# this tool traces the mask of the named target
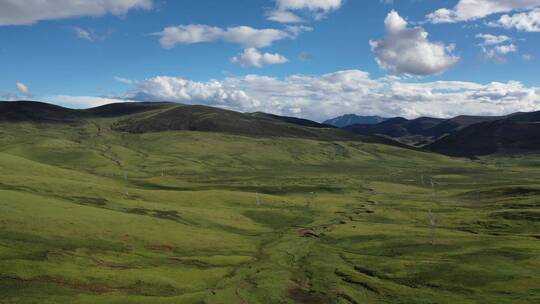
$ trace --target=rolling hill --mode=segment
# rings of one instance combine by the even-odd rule
[[[514,153],[540,151],[540,112],[534,112],[530,113],[518,113],[510,115],[505,118],[487,122],[476,123],[442,138],[426,146],[426,149],[439,153],[454,156],[479,156],[500,153]]]
[[[357,134],[331,126],[300,118],[279,116],[260,112],[254,113],[242,113],[213,107],[162,102],[131,102],[112,104],[89,109],[73,110],[45,103],[29,101],[17,101],[15,102],[0,102],[0,121],[12,122],[63,123],[81,123],[87,120],[96,119],[111,119],[115,122],[111,126],[114,130],[131,133],[141,133],[171,131],[194,131],[222,133],[260,137],[287,137],[326,140],[343,140],[385,144],[406,147],[397,142],[386,138],[371,135]]]
[[[79,111],[65,108],[45,103],[30,101],[4,102],[0,102],[0,121],[13,122],[22,122],[27,121],[36,122],[59,123],[71,123],[79,121],[81,117],[81,113]]]
[[[364,134],[379,135],[389,137],[404,143],[415,146],[423,146],[435,141],[441,137],[460,130],[474,124],[498,119],[501,117],[465,116],[460,116],[450,119],[445,119],[425,117],[409,120],[401,117],[389,119],[380,123],[372,125],[364,125],[360,124],[347,126],[344,129],[357,133]]]
[[[355,134],[304,120],[257,113],[245,114],[211,108],[170,104],[118,104],[86,110],[71,110],[43,104],[14,103],[1,105],[0,134],[0,303],[87,304],[99,303],[188,304],[282,303],[286,304],[359,303],[538,303],[540,299],[540,242],[539,201],[540,156],[531,154],[511,158],[483,157],[481,161],[448,157],[440,154],[360,141]],[[515,124],[530,121],[531,117],[513,116]],[[330,140],[352,135],[352,140]],[[232,122],[252,130],[236,129]]]
[[[426,141],[433,137],[432,129],[443,121],[442,119],[424,117],[412,120],[408,120],[404,118],[399,117],[393,118],[377,124],[369,125],[361,124],[351,125],[344,128],[349,131],[360,134],[380,135],[393,138],[407,144],[417,145]]]
[[[175,105],[160,111],[140,114],[117,122],[112,128],[122,131],[133,133],[140,133],[181,130],[226,133],[240,135],[262,137],[289,137],[326,140],[348,140],[397,145],[397,143],[381,137],[369,135],[356,134],[330,126],[303,119],[280,116],[262,113],[242,113],[211,107],[195,105]]]
[[[16,102],[0,102],[0,122],[25,122],[67,124],[81,124],[88,120],[99,119],[111,120],[110,128],[121,132],[141,134],[145,133],[169,131],[193,131],[221,133],[257,137],[284,137],[310,139],[328,141],[358,141],[368,143],[376,143],[404,147],[421,147],[426,150],[447,155],[468,157],[507,152],[527,152],[540,150],[539,128],[540,112],[524,113],[516,113],[503,117],[471,116],[460,116],[449,119],[422,117],[411,120],[399,117],[389,119],[377,124],[356,124],[340,128],[300,118],[281,116],[259,112],[253,113],[243,113],[212,107],[162,102],[131,102],[112,104],[89,109],[75,110],[40,102],[30,101],[18,101]]]

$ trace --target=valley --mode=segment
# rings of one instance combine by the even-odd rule
[[[191,121],[188,127],[168,123],[168,105],[135,110],[125,105],[110,111],[103,108],[83,117],[76,113],[66,121],[64,113],[51,121],[25,116],[0,121],[0,303],[535,303],[540,301],[540,244],[539,200],[540,154],[488,155],[473,160],[452,157],[412,149],[375,137],[350,135],[339,130],[315,125],[305,126],[273,118],[247,120],[243,132],[225,132],[214,114],[190,114],[181,121]]]

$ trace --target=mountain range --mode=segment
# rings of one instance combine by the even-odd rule
[[[288,137],[332,141],[359,141],[369,143],[378,143],[406,147],[402,144],[381,136],[358,134],[331,126],[299,118],[281,116],[263,113],[243,113],[217,108],[198,105],[190,105],[162,102],[140,102],[116,103],[89,109],[76,110],[34,101],[17,101],[15,102],[0,102],[0,122],[22,122],[76,124],[92,118],[103,118],[114,119],[112,129],[123,132],[134,133],[142,133],[172,131],[195,131],[224,133],[256,137]]]
[[[400,117],[392,118],[377,124],[357,124],[349,125],[343,128],[356,133],[383,135],[414,146],[422,146],[432,142],[447,134],[454,132],[475,124],[499,119],[502,117],[476,116],[460,116],[450,119],[445,119],[426,117],[422,117],[410,120]]]
[[[368,117],[348,115],[321,123],[301,118],[281,116],[259,112],[253,113],[242,113],[224,109],[198,105],[188,105],[164,102],[133,102],[112,104],[89,109],[76,110],[34,101],[19,101],[15,102],[0,102],[0,122],[24,122],[66,124],[77,124],[92,118],[114,119],[111,125],[112,130],[130,133],[143,133],[173,131],[192,131],[224,133],[254,137],[287,137],[331,141],[357,141],[369,143],[376,143],[424,150],[453,156],[470,157],[501,153],[540,151],[540,112],[517,113],[506,116],[460,116],[449,119],[422,117],[410,120],[399,117],[394,118]],[[368,123],[347,125],[341,128],[333,125],[362,120]],[[378,123],[369,124],[377,120],[383,120]]]
[[[516,113],[506,116],[459,116],[447,119],[425,117],[409,120],[401,117],[393,118],[377,124],[354,124],[342,128],[355,133],[384,136],[415,147],[420,147],[426,150],[453,156],[464,156],[468,157],[510,152],[523,152],[540,150],[540,112],[533,112],[529,113]]]
[[[351,125],[356,124],[377,124],[382,122],[388,119],[383,117],[377,116],[361,116],[353,114],[348,114],[331,119],[325,121],[322,123],[326,124],[341,128]]]

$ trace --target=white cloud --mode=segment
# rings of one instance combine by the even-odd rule
[[[73,29],[78,37],[82,39],[83,39],[87,40],[92,41],[93,39],[92,35],[90,31],[82,28],[76,27],[73,28]]]
[[[495,49],[497,53],[502,54],[507,54],[512,53],[517,51],[517,47],[513,44],[508,44],[510,45],[504,45],[496,46]]]
[[[136,81],[122,77],[118,76],[114,77],[115,80],[122,83],[127,84],[135,84],[136,82]]]
[[[480,45],[485,58],[496,62],[503,63],[506,61],[505,55],[519,51],[517,47],[514,43],[511,43],[512,39],[510,37],[503,35],[498,36],[489,34],[479,34],[475,36],[483,41]]]
[[[287,58],[279,54],[265,53],[260,53],[257,49],[253,48],[245,49],[243,53],[231,58],[231,62],[241,65],[243,67],[257,67],[259,68],[268,65],[283,64],[288,62]]]
[[[391,72],[415,75],[429,75],[442,73],[457,63],[460,59],[453,55],[454,45],[447,46],[442,43],[429,41],[427,32],[421,27],[408,28],[408,23],[396,11],[392,11],[387,16],[385,20],[386,33],[384,39],[370,42],[372,50],[375,54],[380,67]]]
[[[302,18],[295,14],[289,11],[273,10],[274,11],[270,11],[267,15],[268,20],[269,20],[282,23],[299,23],[304,21]]]
[[[215,106],[246,112],[261,111],[283,115],[299,116],[321,121],[328,118],[348,113],[355,113],[369,115],[414,117],[425,116],[450,117],[464,114],[473,115],[500,115],[520,111],[529,111],[540,110],[540,88],[528,87],[519,82],[513,81],[502,83],[495,82],[486,84],[454,81],[419,82],[405,82],[397,77],[371,78],[367,72],[356,70],[348,70],[318,76],[292,75],[285,78],[279,78],[257,75],[251,75],[199,82],[173,77],[157,77],[135,82],[134,87],[125,96],[125,98],[161,101],[168,101]]]
[[[128,99],[114,98],[103,97],[87,96],[81,96],[59,95],[55,95],[49,96],[43,98],[44,101],[66,107],[71,108],[78,109],[82,109],[91,108],[114,103],[132,102],[133,101]]]
[[[111,29],[102,34],[98,34],[95,30],[91,29],[86,29],[79,27],[73,27],[73,31],[74,31],[78,38],[85,40],[92,41],[102,41],[108,38],[112,33]]]
[[[224,41],[241,45],[246,48],[261,48],[270,46],[276,41],[287,39],[295,39],[301,32],[313,30],[308,27],[289,27],[285,30],[271,29],[257,29],[247,26],[230,27],[225,29],[206,25],[196,24],[183,25],[167,27],[157,35],[161,36],[160,41],[163,48],[172,48],[179,44],[190,44],[219,41]]]
[[[268,20],[284,23],[295,23],[302,22],[305,20],[294,12],[298,11],[302,11],[306,12],[317,21],[325,17],[329,12],[337,10],[342,6],[343,2],[342,0],[276,0],[276,7],[272,10],[268,12],[267,16]]]
[[[32,95],[31,91],[28,86],[23,83],[19,82],[17,82],[16,85],[17,91],[22,95],[25,97],[32,97]]]
[[[509,37],[504,35],[500,35],[484,34],[477,34],[476,37],[483,40],[482,46],[496,45],[510,41],[512,39]]]
[[[508,29],[515,29],[519,31],[530,32],[540,32],[540,9],[537,9],[527,12],[510,15],[504,15],[500,17],[497,21],[489,22],[488,25],[495,27],[502,27]]]
[[[132,9],[152,9],[152,0],[93,0],[89,1],[73,0],[0,0],[0,25],[26,25],[45,20],[62,19],[87,16],[102,16],[106,14],[123,15]]]
[[[436,11],[426,16],[431,23],[452,23],[482,19],[488,16],[499,13],[506,13],[518,10],[525,10],[540,7],[540,0],[460,0],[453,9],[443,8]]]
[[[498,63],[505,63],[506,59],[505,55],[512,53],[518,52],[518,48],[513,44],[509,44],[507,45],[499,45],[492,47],[483,47],[482,50],[484,54],[486,59],[491,60]]]
[[[242,90],[229,87],[225,87],[224,83],[216,80],[212,80],[205,82],[198,82],[183,78],[159,76],[141,81],[133,81],[135,87],[127,93],[125,97],[129,99],[156,101],[170,101],[194,104],[203,104],[227,108],[244,109],[254,108],[259,105],[258,101],[250,97]]]

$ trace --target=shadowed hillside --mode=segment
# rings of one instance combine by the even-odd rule
[[[140,133],[170,131],[200,131],[232,134],[261,137],[287,137],[326,140],[346,140],[404,146],[392,140],[376,136],[357,134],[331,126],[300,118],[279,116],[260,112],[254,113],[243,113],[205,106],[160,102],[131,102],[111,104],[89,109],[77,110],[65,108],[45,103],[30,101],[19,101],[15,102],[0,102],[0,122],[73,123],[80,123],[97,118],[112,119],[112,128],[117,131],[132,133]]]
[[[16,102],[0,102],[0,121],[15,122],[25,122],[70,123],[80,120],[80,111],[69,109],[58,106],[45,103],[30,101],[18,101]]]
[[[101,117],[89,115],[87,111],[74,111],[85,117],[75,124],[0,122],[0,303],[91,304],[141,303],[145,304],[332,303],[495,303],[500,304],[539,303],[540,268],[539,200],[540,156],[530,155],[505,159],[485,157],[480,162],[395,147],[354,141],[331,142],[288,137],[260,137],[180,130],[142,133],[119,132],[110,126],[119,121],[146,128],[232,128],[232,122],[255,131],[312,136],[346,131],[293,124],[259,114],[243,114],[211,108],[171,105],[128,116],[113,117],[138,107],[137,103],[100,108]]]
[[[374,136],[357,134],[307,120],[260,113],[247,114],[211,107],[196,105],[178,105],[158,112],[143,113],[118,122],[112,127],[116,130],[132,133],[142,133],[181,130],[226,133],[241,135],[263,137],[292,137],[325,140],[343,140],[362,141],[372,143],[381,143],[395,145],[400,145],[390,140]]]
[[[499,119],[502,117],[476,116],[460,116],[450,119],[444,119],[425,117],[409,120],[400,117],[387,120],[378,124],[371,125],[367,124],[358,124],[345,127],[345,129],[356,133],[376,135],[380,135],[392,138],[404,143],[417,146],[422,146],[430,143],[446,135],[460,130],[474,124]]]
[[[125,103],[120,103],[110,104],[82,111],[82,113],[93,117],[117,117],[130,115],[139,113],[144,112],[152,111],[172,107],[176,104],[165,102],[127,102]]]
[[[474,156],[487,155],[496,153],[538,151],[540,150],[540,112],[534,112],[532,113],[518,113],[511,115],[506,118],[490,122],[485,122],[472,125],[462,130],[449,135],[425,147],[432,151],[453,156]]]

